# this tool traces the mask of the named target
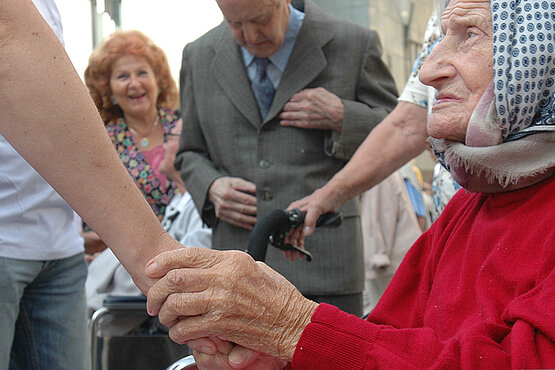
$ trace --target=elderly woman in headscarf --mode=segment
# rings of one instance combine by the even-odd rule
[[[196,350],[195,356],[200,365],[221,368],[268,365],[277,368],[287,366],[298,369],[387,368],[555,368],[555,148],[555,73],[554,52],[555,2],[538,0],[451,0],[440,20],[444,36],[421,69],[420,80],[437,89],[437,99],[427,125],[437,156],[465,189],[458,192],[435,223],[412,247],[377,306],[366,320],[349,315],[332,306],[308,301],[280,275],[242,253],[186,249],[159,255],[146,266],[151,277],[163,277],[149,292],[149,311],[171,328],[170,336],[178,342],[189,342]]]

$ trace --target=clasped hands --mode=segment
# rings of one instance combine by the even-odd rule
[[[192,348],[196,359],[201,368],[227,369],[238,368],[260,369],[264,368],[281,369],[292,359],[295,348],[303,330],[310,322],[311,317],[318,304],[308,300],[289,282],[262,262],[256,262],[243,251],[219,251],[190,247],[162,253],[148,263],[145,271],[150,278],[159,279],[149,290],[147,307],[149,314],[159,316],[160,322],[170,328],[169,332],[170,338],[178,343],[186,343]]]

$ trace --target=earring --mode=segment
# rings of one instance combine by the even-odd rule
[[[114,105],[118,105],[118,104],[113,94],[112,96],[111,94],[110,99],[112,104]]]

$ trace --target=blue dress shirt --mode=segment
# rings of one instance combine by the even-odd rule
[[[269,58],[271,62],[267,67],[266,72],[276,90],[279,85],[280,81],[289,60],[292,51],[296,41],[297,36],[301,28],[305,15],[304,13],[298,10],[289,3],[289,9],[290,13],[289,22],[284,41],[280,48],[273,54]],[[256,66],[254,62],[255,56],[251,54],[243,47],[241,47],[242,56],[249,80],[252,82],[256,74]]]

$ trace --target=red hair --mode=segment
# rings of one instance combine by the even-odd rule
[[[174,109],[178,101],[178,93],[176,84],[172,77],[166,55],[162,49],[140,31],[131,30],[127,31],[116,31],[109,36],[94,50],[89,59],[89,63],[84,74],[85,82],[105,124],[116,120],[123,115],[122,109],[111,101],[112,92],[110,86],[110,79],[114,62],[124,55],[132,55],[144,57],[153,69],[159,90],[157,105],[165,108]]]

